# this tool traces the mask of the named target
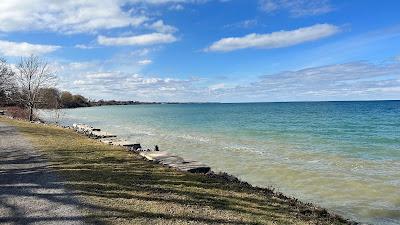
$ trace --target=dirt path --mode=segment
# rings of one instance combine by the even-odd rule
[[[0,123],[0,224],[80,224],[84,224],[83,220],[84,216],[80,213],[79,208],[80,202],[75,199],[72,194],[66,191],[55,174],[48,168],[48,164],[32,146],[29,141],[16,131],[15,127]]]

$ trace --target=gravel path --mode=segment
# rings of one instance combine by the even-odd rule
[[[0,123],[0,224],[80,224],[84,224],[83,220],[84,216],[79,211],[80,202],[75,199],[71,193],[67,192],[59,182],[60,180],[48,167],[47,162],[34,149],[27,139],[17,132],[14,127]]]

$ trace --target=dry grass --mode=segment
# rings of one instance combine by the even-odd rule
[[[71,130],[50,126],[37,125],[21,121],[10,120],[0,117],[0,122],[6,122],[16,126],[23,133],[42,151],[51,163],[51,167],[58,172],[63,178],[67,187],[77,193],[82,207],[88,214],[88,221],[105,224],[349,224],[346,220],[328,213],[324,210],[290,199],[266,189],[254,188],[249,185],[216,176],[183,173],[144,160],[137,154],[128,152],[124,149],[105,145],[77,134]]]

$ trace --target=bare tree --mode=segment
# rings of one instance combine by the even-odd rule
[[[54,84],[55,76],[54,71],[52,71],[49,64],[41,58],[37,56],[32,55],[26,58],[22,58],[17,66],[17,74],[16,78],[19,85],[20,90],[22,93],[22,99],[20,100],[23,105],[29,109],[29,120],[32,121],[33,119],[33,112],[39,102],[39,93],[42,88],[48,87]]]
[[[5,104],[11,100],[10,97],[12,89],[13,91],[14,83],[14,79],[13,79],[15,74],[12,70],[10,66],[4,58],[0,58],[0,105]]]
[[[62,109],[61,97],[61,93],[58,89],[54,88],[44,88],[40,90],[38,108],[46,109],[44,114],[46,118],[55,123],[58,124],[61,120],[65,113]]]

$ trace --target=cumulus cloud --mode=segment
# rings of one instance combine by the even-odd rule
[[[132,14],[121,9],[128,1],[117,1],[111,0],[97,1],[95,0],[81,1],[68,0],[64,1],[42,0],[28,1],[21,2],[12,0],[2,0],[0,3],[0,31],[6,32],[32,30],[50,30],[65,33],[70,33],[91,32],[103,29],[108,29],[139,25],[146,21],[147,17],[136,12]]]
[[[69,34],[73,33],[94,32],[111,29],[131,26],[136,27],[141,25],[150,20],[147,15],[150,15],[148,6],[162,6],[169,4],[177,10],[183,9],[182,4],[200,4],[208,1],[206,0],[100,0],[102,1],[94,0],[65,0],[61,1],[47,0],[27,0],[22,2],[13,0],[0,0],[0,31],[7,32],[22,31],[39,30],[52,31]]]
[[[331,5],[329,0],[259,0],[259,4],[261,9],[266,12],[270,13],[281,10],[287,10],[291,16],[295,17],[310,16],[324,14],[332,11],[334,9]]]
[[[155,30],[158,32],[163,33],[173,33],[177,31],[178,29],[175,27],[166,24],[165,25],[163,20],[159,20],[149,25],[146,26],[149,28]]]
[[[125,37],[114,37],[98,36],[97,40],[99,44],[109,46],[125,46],[129,45],[134,46],[141,46],[159,44],[176,42],[177,38],[171,34],[157,33],[149,33],[151,34],[147,34]]]
[[[339,32],[340,30],[338,27],[330,24],[318,24],[311,26],[289,31],[279,31],[271,33],[265,34],[257,34],[255,33],[249,34],[243,37],[234,37],[224,38],[218,41],[214,42],[211,46],[206,49],[206,51],[216,51],[225,52],[248,48],[279,48],[291,46],[302,43],[319,39],[333,35]]]
[[[99,94],[103,94],[102,98],[113,98],[114,95],[119,96],[123,93],[124,98],[132,100],[139,99],[139,100],[156,101],[183,101],[188,100],[199,94],[199,89],[195,87],[196,80],[190,79],[182,79],[164,78],[153,76],[144,76],[136,73],[132,74],[119,72],[108,72],[90,73],[81,75],[80,78],[73,81],[74,90],[78,92],[84,93],[91,97],[90,93],[97,93],[97,96],[91,96],[98,98]]]
[[[0,53],[7,56],[28,56],[33,54],[36,55],[41,55],[49,53],[55,51],[61,47],[59,46],[53,45],[49,45],[33,44],[25,42],[15,42],[0,40]]]
[[[98,73],[91,73],[86,75],[86,78],[93,79],[110,79],[114,78],[114,74],[110,72],[100,72]]]
[[[141,60],[137,62],[138,64],[143,65],[147,65],[152,63],[152,60],[146,59],[142,60]]]
[[[133,3],[140,3],[157,4],[155,5],[159,4],[176,3],[203,3],[209,1],[207,0],[127,0],[128,2]]]
[[[65,65],[61,64],[58,65],[61,67],[60,69],[64,70],[66,66],[69,69],[74,70],[83,71],[81,70],[89,69],[96,66],[97,67],[99,66],[92,62],[72,62]]]
[[[106,62],[101,61],[59,62],[57,70],[60,79],[59,86],[60,89],[70,91],[74,93],[78,93],[93,99],[113,99],[130,100],[153,101],[206,101],[207,86],[200,84],[205,81],[190,77],[188,78],[173,78],[174,76],[167,76],[149,75],[141,74],[140,69],[132,68],[132,59],[130,59],[130,68],[125,70],[120,67],[111,68]],[[111,61],[107,63],[114,65],[116,63]]]

